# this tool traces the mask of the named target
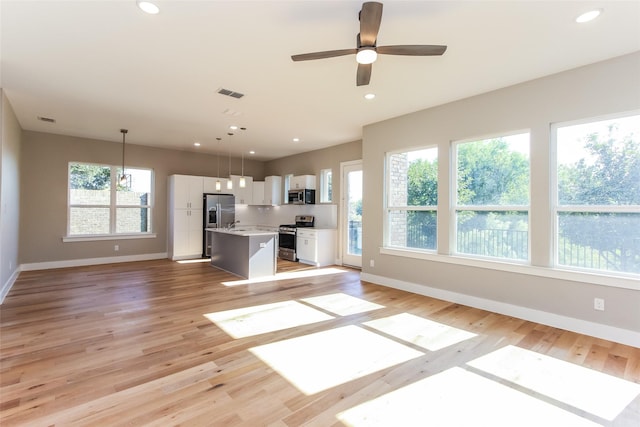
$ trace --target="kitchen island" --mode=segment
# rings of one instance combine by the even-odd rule
[[[212,228],[207,228],[206,232],[211,233],[211,265],[218,268],[248,279],[275,275],[277,266],[278,232],[251,228],[224,229]]]

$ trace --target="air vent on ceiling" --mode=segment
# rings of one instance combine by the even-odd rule
[[[56,120],[52,118],[45,117],[39,116],[37,116],[37,119],[44,122],[52,123],[56,123]]]
[[[217,93],[239,99],[240,97],[241,99],[244,95],[244,94],[226,89],[224,88],[220,88],[217,92]]]

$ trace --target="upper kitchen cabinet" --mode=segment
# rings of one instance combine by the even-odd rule
[[[301,175],[292,177],[290,184],[290,189],[316,189],[316,175]]]
[[[251,204],[253,201],[253,178],[248,176],[244,176],[245,182],[245,187],[243,188],[240,187],[240,180],[241,176],[235,175],[231,175],[233,187],[232,195],[233,193],[236,197],[235,200],[236,204]]]
[[[203,182],[204,193],[225,194],[232,194],[234,190],[228,190],[227,187],[228,178],[204,177],[204,184]],[[219,180],[220,184],[220,189],[216,191],[216,184]]]
[[[252,203],[250,204],[257,205],[265,205],[265,181],[253,181],[253,190]]]
[[[170,204],[172,209],[190,209],[201,210],[203,205],[204,179],[200,176],[178,175],[173,175],[169,177],[170,181],[170,187],[172,190],[170,193]]]
[[[279,176],[267,176],[265,178],[264,201],[266,205],[280,205],[282,202],[282,178]]]

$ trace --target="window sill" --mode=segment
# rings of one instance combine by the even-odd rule
[[[62,237],[62,242],[81,242],[94,241],[117,240],[139,239],[156,238],[156,233],[137,233],[135,234],[128,234],[106,235],[98,235],[76,236],[66,236]]]
[[[379,254],[397,256],[460,265],[503,271],[578,282],[636,290],[640,290],[640,278],[636,278],[631,275],[626,276],[616,275],[607,275],[603,273],[577,271],[566,269],[541,267],[520,263],[489,259],[485,259],[465,257],[457,255],[445,255],[432,252],[417,251],[399,248],[379,247]]]

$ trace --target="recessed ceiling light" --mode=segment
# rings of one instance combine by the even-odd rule
[[[239,127],[235,125],[231,125],[230,127],[229,125],[229,129],[233,130],[237,130],[238,128]]]
[[[149,14],[158,14],[159,12],[159,8],[153,3],[149,1],[139,0],[137,2],[138,7],[145,12]]]
[[[255,154],[255,151],[251,150],[250,152],[249,150],[249,154]]]
[[[367,93],[369,94],[365,94],[364,97],[365,99],[370,100],[374,99],[376,96],[376,95],[372,93]]]
[[[197,147],[199,147],[201,144],[198,142],[194,142],[194,144],[193,145]]]
[[[595,19],[601,14],[603,10],[601,9],[596,9],[584,13],[578,16],[575,21],[578,23],[585,23],[591,21]]]
[[[300,139],[296,137],[291,140],[294,142],[299,142],[300,140]]]

